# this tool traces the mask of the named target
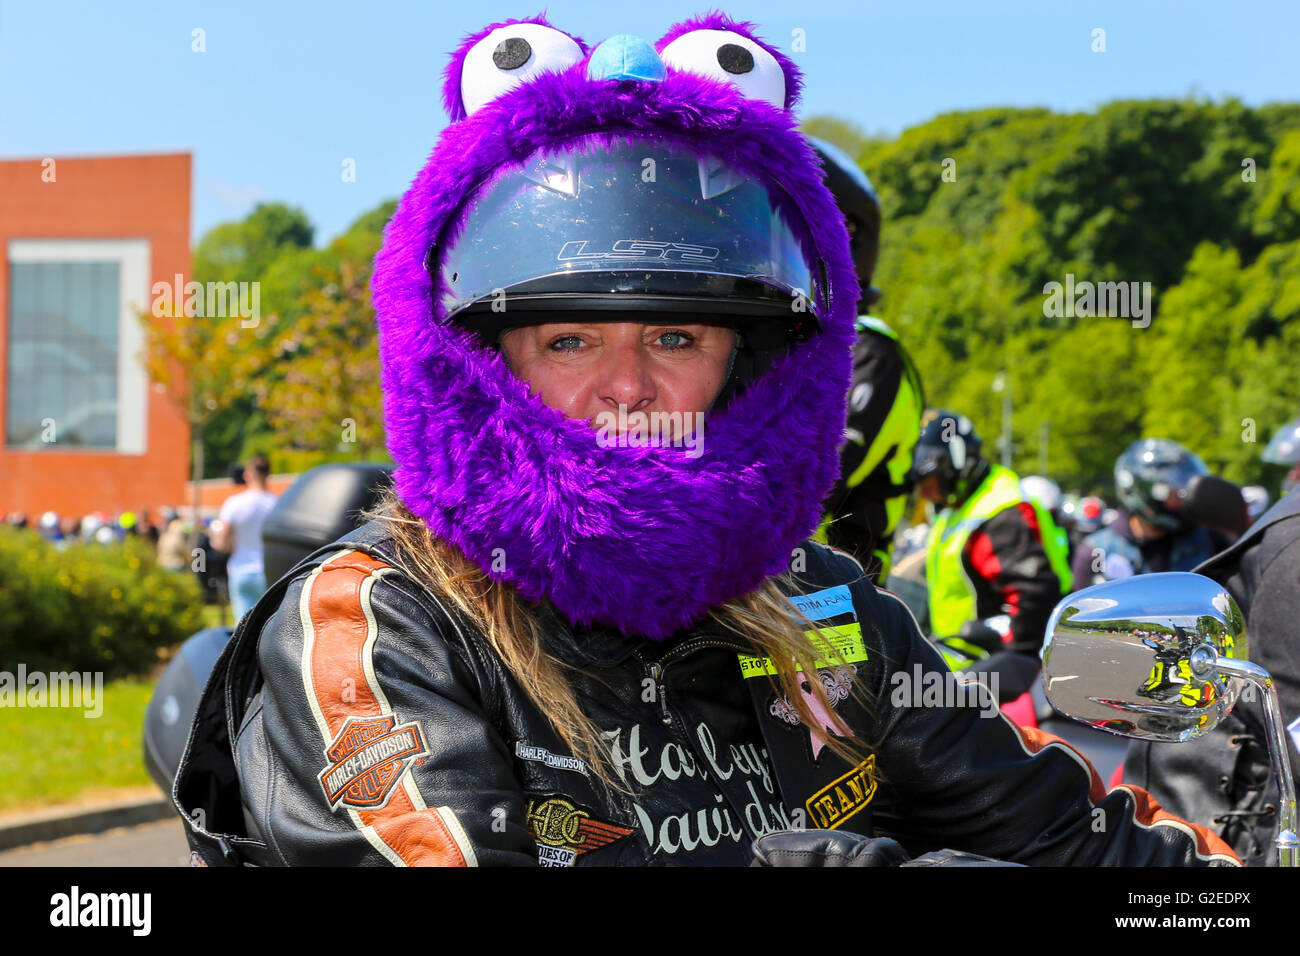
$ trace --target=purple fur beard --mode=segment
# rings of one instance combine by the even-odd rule
[[[844,221],[823,183],[820,164],[788,112],[742,96],[727,84],[672,70],[662,83],[615,83],[586,79],[585,61],[562,73],[543,74],[448,127],[389,222],[371,283],[379,327],[386,426],[398,497],[441,538],[454,544],[492,579],[512,584],[527,601],[549,600],[575,625],[601,625],[660,641],[698,622],[708,610],[758,588],[769,577],[787,569],[793,549],[819,525],[821,502],[837,478],[851,368],[851,344],[858,292]],[[575,148],[613,133],[656,137],[712,155],[763,183],[780,204],[792,198],[798,214],[788,219],[808,259],[825,259],[832,299],[821,333],[804,342],[705,423],[704,454],[694,458],[675,447],[600,447],[594,427],[548,406],[469,332],[441,323],[442,279],[423,268],[433,242],[450,246],[462,227],[473,197],[500,169],[517,167],[538,149]]]

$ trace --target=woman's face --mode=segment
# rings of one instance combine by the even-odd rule
[[[717,325],[634,322],[577,322],[525,326],[508,331],[500,342],[514,375],[529,383],[534,394],[567,417],[595,422],[602,413],[618,414],[620,404],[628,413],[705,413],[723,387],[730,354],[738,338],[732,329]]]

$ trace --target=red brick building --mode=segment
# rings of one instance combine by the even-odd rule
[[[190,434],[187,423],[170,399],[149,382],[140,359],[145,339],[136,313],[151,308],[153,284],[190,273],[191,155],[184,153],[106,157],[0,160],[0,514],[23,510],[33,519],[47,509],[64,515],[149,509],[186,503]]]

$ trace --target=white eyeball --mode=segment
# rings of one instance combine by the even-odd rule
[[[473,113],[484,104],[543,72],[562,70],[580,61],[584,55],[577,42],[564,33],[542,24],[522,23],[499,27],[477,42],[466,55],[462,66],[460,95],[467,114]]]
[[[744,35],[725,30],[703,29],[689,32],[677,37],[662,50],[661,58],[667,66],[731,83],[746,97],[763,100],[779,108],[785,105],[785,75],[776,59],[764,48]]]

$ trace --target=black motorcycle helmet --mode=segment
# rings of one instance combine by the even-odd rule
[[[826,184],[845,216],[850,236],[850,248],[862,291],[858,309],[860,314],[866,314],[883,294],[871,283],[877,262],[882,220],[881,204],[875,191],[862,169],[839,148],[830,143],[810,135],[808,139],[819,156],[826,174]]]
[[[948,410],[931,410],[922,419],[922,430],[914,451],[911,478],[917,484],[930,475],[937,475],[939,480],[939,493],[950,507],[964,500],[984,480],[990,469],[990,463],[982,456],[982,442],[969,419]]]
[[[1209,470],[1200,458],[1178,443],[1168,439],[1148,438],[1132,443],[1117,460],[1114,471],[1116,488],[1122,507],[1166,531],[1176,532],[1192,524],[1183,507],[1193,478],[1210,474]]]

